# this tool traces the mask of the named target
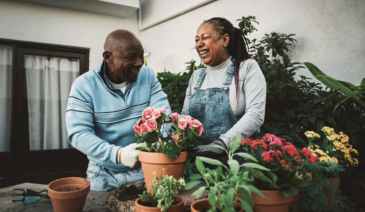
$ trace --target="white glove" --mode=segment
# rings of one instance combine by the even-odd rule
[[[139,151],[135,148],[145,144],[143,143],[139,144],[135,143],[131,143],[133,144],[130,144],[125,147],[120,147],[117,153],[117,162],[118,164],[122,163],[122,164],[131,168],[136,168],[140,167],[139,157]]]

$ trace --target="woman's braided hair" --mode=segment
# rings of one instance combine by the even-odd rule
[[[236,90],[237,108],[238,106],[240,89],[239,86],[239,71],[241,63],[246,60],[249,59],[249,55],[246,46],[245,38],[243,32],[239,29],[234,27],[231,22],[230,22],[224,18],[216,17],[210,19],[203,22],[204,23],[212,23],[214,30],[218,32],[221,38],[224,34],[228,34],[230,38],[229,43],[227,47],[228,53],[231,57],[231,59],[234,65],[234,71],[235,85]]]

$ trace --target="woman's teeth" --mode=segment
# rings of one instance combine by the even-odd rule
[[[202,56],[206,56],[207,55],[209,51],[207,50],[201,50],[203,51],[199,51],[200,55]]]
[[[131,71],[132,73],[137,74],[138,74],[139,71],[137,70],[135,71]]]

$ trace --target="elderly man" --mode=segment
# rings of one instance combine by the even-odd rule
[[[103,62],[100,68],[94,69],[77,78],[72,86],[68,102],[66,117],[66,124],[69,142],[77,149],[87,155],[89,162],[87,173],[87,177],[91,182],[91,190],[111,192],[123,184],[145,182],[138,158],[138,153],[135,149],[137,145],[133,127],[137,120],[141,118],[142,110],[147,107],[164,108],[169,114],[171,110],[166,96],[152,69],[143,66],[144,50],[141,43],[131,32],[124,30],[115,30],[108,35],[104,45]]]

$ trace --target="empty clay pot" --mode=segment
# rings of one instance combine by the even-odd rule
[[[285,197],[285,196],[281,194],[277,190],[275,191],[262,191],[266,198],[261,197],[261,196],[255,193],[252,193],[254,204],[254,208],[252,209],[256,212],[289,212],[291,203],[294,199],[294,196],[289,197]]]
[[[160,208],[156,207],[150,207],[142,205],[142,203],[141,198],[137,198],[135,202],[135,211],[138,212],[161,212]],[[184,198],[180,196],[179,195],[177,201],[178,203],[176,204],[171,206],[169,210],[166,212],[182,212],[184,208]]]
[[[48,186],[48,194],[51,199],[53,207],[56,212],[82,212],[86,199],[87,195],[90,190],[90,181],[84,178],[74,177],[70,177],[68,178],[64,178],[58,179],[52,182]]]
[[[173,160],[163,154],[164,153],[149,152],[139,150],[139,159],[141,163],[145,179],[147,190],[151,191],[150,185],[153,179],[153,173],[156,172],[156,177],[162,177],[165,175],[172,176],[177,179],[181,177],[184,169],[184,165],[186,161],[187,157],[187,152],[181,152],[178,158]]]

